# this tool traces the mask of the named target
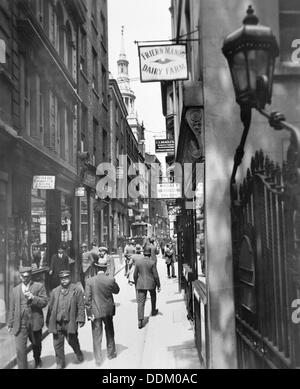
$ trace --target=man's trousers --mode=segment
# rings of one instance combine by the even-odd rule
[[[56,358],[56,362],[58,366],[63,367],[65,366],[64,340],[66,338],[69,344],[72,348],[74,352],[76,355],[80,355],[81,351],[79,342],[78,337],[78,333],[72,334],[68,334],[67,332],[67,328],[66,323],[57,323],[57,333],[53,335],[53,343],[55,351]]]
[[[144,311],[147,293],[148,290],[142,289],[138,289],[137,292],[138,312],[138,320],[143,320],[144,318]],[[149,290],[151,299],[151,304],[152,312],[154,312],[156,308],[156,290],[155,288]]]
[[[17,354],[17,363],[19,369],[28,369],[27,354],[27,343],[28,337],[32,344],[33,354],[35,361],[39,361],[41,353],[42,345],[42,330],[36,331],[32,331],[32,326],[28,323],[22,323],[21,328],[19,332],[15,337],[16,350]]]
[[[114,357],[116,353],[116,348],[115,344],[114,335],[113,316],[108,316],[102,318],[94,319],[91,323],[92,329],[93,347],[95,362],[99,365],[101,362],[101,348],[103,333],[103,323],[105,327],[106,340],[107,346],[107,354],[108,358]]]

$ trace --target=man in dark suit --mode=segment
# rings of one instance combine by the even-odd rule
[[[45,288],[41,283],[31,281],[32,273],[31,267],[23,267],[19,268],[20,276],[22,282],[13,289],[8,317],[8,331],[14,335],[15,335],[15,339],[17,355],[17,363],[19,369],[28,369],[27,358],[27,339],[29,338],[32,344],[35,367],[38,368],[42,365],[40,356],[42,347],[42,329],[44,324],[44,320],[42,308],[46,306],[48,301]]]
[[[149,240],[151,251],[151,258],[157,265],[157,256],[159,253],[159,248],[157,244],[156,245],[155,240],[152,236]]]
[[[147,292],[149,289],[151,300],[151,306],[152,308],[151,315],[154,316],[159,312],[156,308],[156,286],[159,293],[160,291],[160,281],[157,270],[155,262],[151,258],[151,249],[148,245],[144,249],[144,258],[136,260],[135,267],[134,275],[133,276],[136,287],[137,292],[138,312],[138,328],[143,328],[144,312]]]
[[[79,362],[83,362],[84,358],[80,346],[78,338],[78,324],[81,328],[85,323],[85,318],[84,295],[81,287],[71,283],[71,276],[69,270],[62,270],[59,274],[61,285],[54,289],[51,294],[47,315],[46,323],[50,333],[53,333],[53,343],[56,357],[57,369],[61,369],[65,368],[64,339],[66,338],[68,342],[73,349]]]
[[[50,265],[49,275],[51,276],[51,288],[53,289],[60,285],[60,283],[59,272],[63,270],[70,270],[69,259],[64,250],[65,250],[65,245],[61,244],[58,249],[58,253],[53,255],[51,258]]]
[[[85,301],[88,320],[91,320],[93,343],[94,356],[97,367],[101,365],[101,347],[103,332],[103,324],[105,325],[105,329],[107,349],[107,355],[109,359],[116,358],[116,349],[114,335],[113,317],[115,314],[115,308],[113,294],[118,294],[120,289],[118,285],[113,277],[105,274],[107,270],[107,258],[99,258],[98,262],[94,264],[98,271],[97,275],[91,278],[87,279],[85,291]]]

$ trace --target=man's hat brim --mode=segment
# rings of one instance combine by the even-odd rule
[[[27,273],[32,273],[32,269],[31,267],[27,267],[23,266],[25,267],[21,267],[19,268],[19,272],[20,274]]]
[[[69,277],[71,274],[71,272],[66,270],[67,271],[60,271],[59,274],[59,278]]]

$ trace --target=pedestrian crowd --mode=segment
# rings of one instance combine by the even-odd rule
[[[115,271],[114,258],[108,254],[108,249],[104,244],[99,247],[93,242],[89,251],[86,242],[81,245],[81,264],[80,283],[73,283],[71,275],[69,257],[65,254],[63,246],[58,247],[58,252],[51,257],[49,270],[51,291],[49,299],[43,284],[32,280],[32,267],[20,267],[19,271],[21,282],[13,290],[8,317],[8,331],[15,336],[18,369],[27,369],[27,339],[31,342],[35,364],[35,368],[41,368],[42,332],[44,321],[43,309],[48,305],[46,316],[46,325],[53,338],[53,346],[55,353],[57,369],[64,369],[66,365],[65,359],[64,344],[66,340],[73,350],[79,363],[84,361],[78,337],[78,328],[84,326],[87,318],[91,323],[94,359],[97,366],[101,366],[101,346],[104,328],[106,337],[107,351],[107,357],[111,359],[117,356],[113,321],[116,311],[113,295],[119,293],[120,289],[114,277]],[[143,247],[130,239],[124,250],[125,266],[125,275],[128,279],[129,285],[134,285],[136,290],[138,325],[139,330],[144,327],[144,311],[148,290],[151,298],[151,316],[157,315],[159,311],[156,306],[157,297],[156,292],[160,292],[161,286],[159,275],[157,269],[157,256],[162,248],[154,238],[145,240]],[[174,263],[177,259],[173,242],[164,245],[163,251],[167,267],[167,275],[175,277]]]

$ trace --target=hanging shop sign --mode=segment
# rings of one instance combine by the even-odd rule
[[[170,139],[155,139],[155,152],[174,152],[175,148],[175,141]]]
[[[138,46],[138,51],[140,67],[140,78],[141,82],[169,81],[174,80],[184,80],[188,79],[187,58],[186,51],[187,53],[186,44],[170,44],[166,45]]]
[[[42,190],[55,189],[55,176],[33,176],[33,189],[40,189]]]
[[[157,184],[157,198],[162,199],[171,199],[178,198],[182,197],[181,184],[177,183],[163,183],[161,184]]]
[[[86,193],[85,191],[85,187],[79,187],[75,188],[75,196],[78,197],[84,197]]]

